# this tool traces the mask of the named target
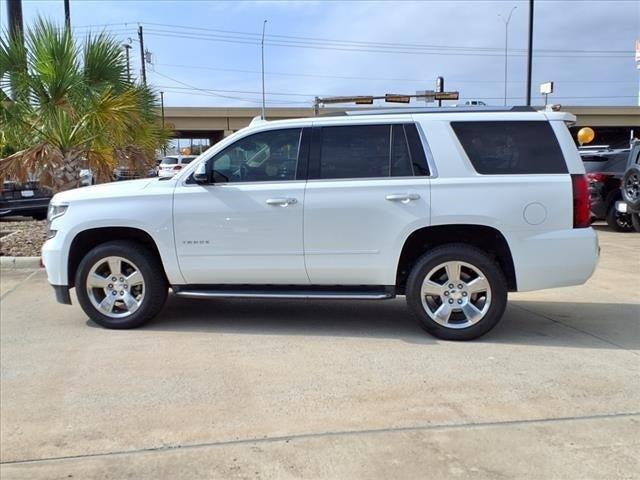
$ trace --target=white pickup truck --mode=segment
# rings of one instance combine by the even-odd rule
[[[152,319],[161,309],[170,290],[182,297],[240,297],[338,299],[389,299],[401,294],[426,330],[441,339],[472,339],[489,331],[502,318],[509,291],[524,291],[582,284],[592,275],[599,255],[597,236],[589,224],[589,198],[583,165],[566,125],[576,121],[572,114],[519,107],[494,108],[470,108],[348,112],[344,115],[255,123],[216,144],[173,177],[137,180],[94,186],[57,194],[52,200],[49,215],[49,238],[43,248],[43,261],[59,302],[71,304],[69,289],[74,287],[81,307],[94,322],[109,328],[132,328]]]

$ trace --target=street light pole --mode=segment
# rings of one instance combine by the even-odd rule
[[[265,118],[265,85],[264,62],[264,41],[265,31],[267,20],[265,19],[263,23],[262,37],[261,44],[261,61],[262,69],[261,67],[262,73],[262,106],[261,117],[263,121]]]
[[[509,14],[505,19],[501,14],[497,15],[502,19],[505,24],[505,39],[504,62],[504,106],[508,105],[507,104],[507,97],[508,75],[508,31],[509,23],[511,19],[513,12],[518,8],[515,5],[511,10]]]

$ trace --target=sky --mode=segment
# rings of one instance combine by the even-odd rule
[[[147,80],[155,89],[164,91],[165,106],[259,106],[261,102],[261,34],[265,19],[265,85],[267,106],[312,106],[314,96],[408,94],[434,89],[436,76],[444,76],[446,90],[460,91],[460,104],[467,100],[481,100],[490,105],[503,105],[505,90],[505,17],[514,9],[508,28],[508,65],[507,104],[525,104],[528,0],[472,1],[186,1],[71,0],[71,23],[79,42],[90,31],[107,30],[124,43],[131,43],[131,71],[138,77],[141,64],[137,28],[143,26],[145,48],[151,52],[152,65],[147,65]],[[634,41],[640,38],[640,0],[578,1],[535,0],[532,103],[544,104],[538,84],[554,80],[554,91],[548,102],[566,105],[638,105],[639,74],[634,61]],[[64,23],[63,0],[23,0],[25,28],[39,15]],[[7,0],[0,0],[0,24],[6,29]]]

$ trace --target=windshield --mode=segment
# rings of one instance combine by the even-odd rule
[[[166,157],[162,159],[161,164],[168,165],[174,165],[178,163],[178,159],[175,157]]]

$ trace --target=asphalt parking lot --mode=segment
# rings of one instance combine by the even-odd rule
[[[58,305],[42,271],[1,272],[1,312],[0,473],[3,479],[18,478],[459,478],[640,478],[640,234],[620,234],[598,227],[603,255],[595,276],[584,286],[512,295],[504,320],[494,331],[478,341],[463,343],[440,341],[426,335],[410,317],[403,298],[385,302],[326,302],[169,299],[165,311],[149,326],[133,331],[107,331],[88,321],[78,306]]]

